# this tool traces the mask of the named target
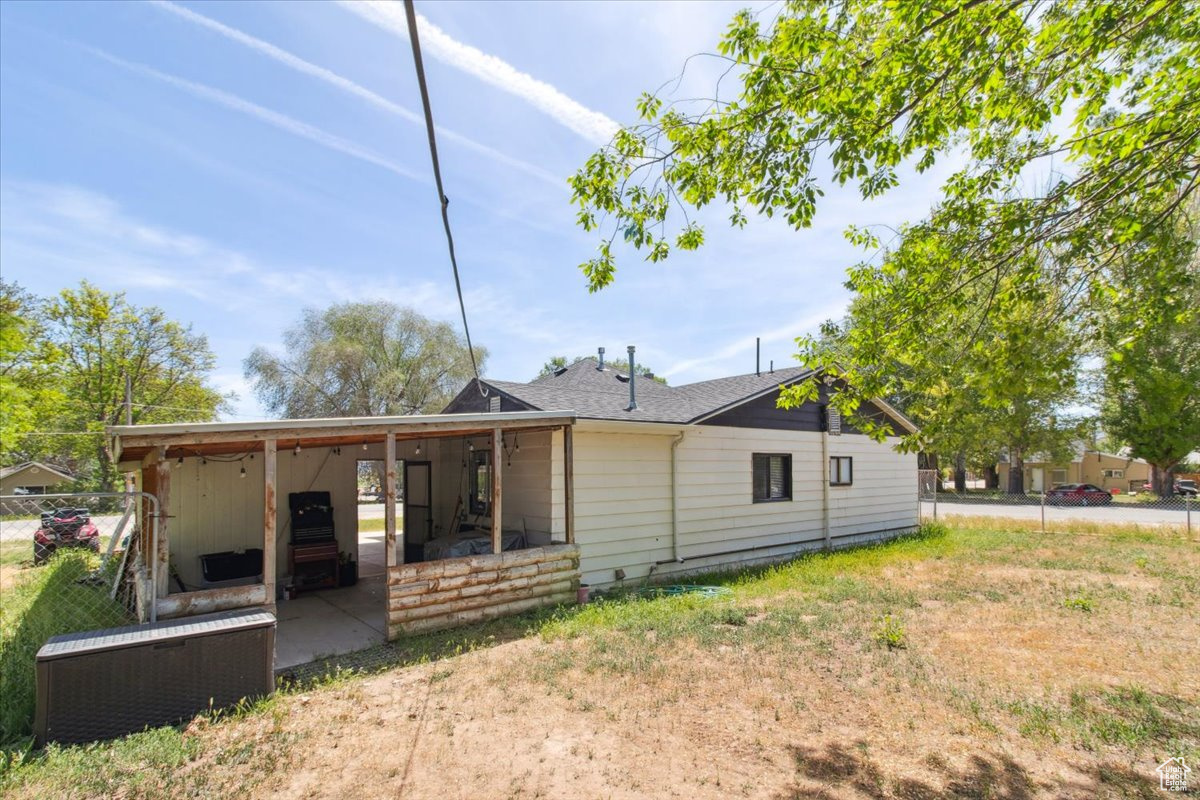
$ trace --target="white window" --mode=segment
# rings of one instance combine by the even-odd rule
[[[1124,470],[1120,469],[1103,469],[1103,477],[1115,479],[1124,479]]]

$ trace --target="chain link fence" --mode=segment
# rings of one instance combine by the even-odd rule
[[[0,495],[0,747],[28,735],[34,708],[36,653],[50,636],[120,626],[139,621],[135,587],[142,562],[140,553],[144,527],[155,527],[156,504],[153,497],[140,493],[118,494]]]
[[[1134,492],[1108,491],[1090,484],[1064,484],[1037,491],[1010,493],[1001,489],[969,488],[963,492],[956,491],[934,470],[919,470],[918,493],[921,518],[953,521],[954,517],[991,518],[1017,527],[1047,532],[1056,531],[1086,533],[1123,528],[1150,529],[1193,539],[1200,538],[1200,501],[1190,492],[1161,497],[1148,491]]]

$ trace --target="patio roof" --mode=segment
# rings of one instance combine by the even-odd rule
[[[382,441],[389,433],[407,439],[486,434],[497,428],[508,430],[547,429],[573,425],[576,419],[574,411],[525,411],[489,413],[293,419],[246,422],[221,422],[112,426],[106,429],[120,461],[140,460],[156,447],[167,447],[169,456],[210,454],[261,450],[263,441],[274,440],[287,447],[319,447]],[[185,448],[186,452],[173,452],[172,448]]]

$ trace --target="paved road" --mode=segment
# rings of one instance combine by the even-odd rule
[[[1046,521],[1076,520],[1101,523],[1159,525],[1186,525],[1188,512],[1183,508],[1163,508],[1115,503],[1111,505],[1091,507],[1046,505],[1045,510]],[[939,497],[937,508],[938,516],[949,515],[979,516],[1041,520],[1042,508],[1039,504],[1013,504],[946,501]],[[1191,522],[1193,528],[1200,529],[1200,504],[1192,503]],[[921,502],[921,513],[923,518],[933,516],[933,502]]]

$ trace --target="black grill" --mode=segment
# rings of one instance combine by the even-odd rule
[[[291,542],[295,545],[313,544],[331,542],[335,537],[332,506],[329,492],[319,491],[289,493],[289,506],[291,518]]]

